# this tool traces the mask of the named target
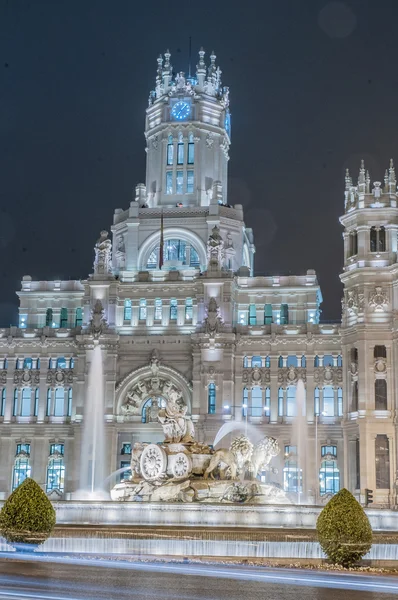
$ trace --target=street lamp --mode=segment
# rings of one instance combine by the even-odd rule
[[[242,404],[242,408],[245,409],[245,436],[247,437],[248,419],[248,405],[246,404]]]
[[[318,505],[319,495],[319,485],[318,462],[318,420],[320,415],[325,416],[327,415],[327,411],[322,411],[319,415],[318,411],[315,415],[315,469],[316,473],[315,482],[316,487],[315,490],[315,504]]]

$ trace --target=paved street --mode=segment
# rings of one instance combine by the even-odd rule
[[[231,566],[144,563],[122,564],[86,561],[66,561],[48,562],[36,560],[12,560],[0,558],[0,600],[15,599],[55,600],[112,599],[122,600],[131,598],[143,600],[276,600],[382,600],[395,599],[398,592],[398,578],[332,574],[298,570],[265,569]]]

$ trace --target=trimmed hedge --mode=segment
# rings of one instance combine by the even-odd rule
[[[344,488],[334,495],[319,515],[316,526],[320,544],[324,552],[333,563],[348,567],[354,565],[370,550],[372,543],[372,530],[367,516],[362,507],[348,490]]]
[[[9,542],[21,543],[42,544],[51,534],[56,522],[56,518],[55,511],[49,499],[37,483],[32,478],[26,478],[6,500],[0,513],[0,530],[3,537]]]

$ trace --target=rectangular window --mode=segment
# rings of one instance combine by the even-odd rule
[[[27,478],[31,476],[31,467],[29,463],[29,458],[20,458],[15,461],[13,472],[13,476],[12,489],[13,491]]]
[[[254,304],[250,304],[249,307],[249,325],[256,325],[256,305]]]
[[[265,415],[269,417],[270,411],[271,391],[272,390],[268,386],[265,390]]]
[[[64,444],[51,444],[50,447],[50,455],[58,454],[63,455],[64,455]]]
[[[375,442],[375,451],[376,473],[376,489],[390,489],[390,468],[389,445],[389,440],[387,435],[377,435]]]
[[[177,171],[176,174],[176,193],[179,194],[183,194],[183,171]]]
[[[51,410],[51,406],[52,392],[51,388],[48,388],[47,395],[46,415],[46,417],[50,416]]]
[[[337,393],[338,391],[338,417],[343,416],[343,392],[342,388],[338,388]]]
[[[131,443],[124,443],[122,444],[121,455],[130,455],[132,452]]]
[[[263,415],[262,396],[262,389],[258,386],[256,386],[252,388],[251,399],[251,416],[256,417],[260,417]]]
[[[65,398],[64,389],[63,387],[57,387],[55,390],[54,414],[54,416],[59,417],[65,416],[64,415],[64,402]]]
[[[81,327],[82,325],[82,307],[81,309],[80,307],[76,309],[75,318],[75,327]]]
[[[337,457],[337,447],[335,446],[322,446],[321,449],[321,456],[323,457],[327,455],[331,455],[335,457]]]
[[[316,387],[314,391],[314,414],[315,416],[319,416],[320,414],[320,391],[318,387]]]
[[[39,396],[39,388],[36,388],[35,390],[34,407],[34,416],[37,417],[38,415]]]
[[[132,316],[132,304],[130,299],[126,299],[124,302],[124,321],[129,321],[130,323]]]
[[[296,386],[288,386],[287,389],[287,396],[286,413],[288,417],[291,417],[296,416],[297,412],[296,407]]]
[[[154,311],[154,319],[157,320],[162,320],[162,301],[160,298],[156,298],[155,300]]]
[[[67,328],[68,326],[68,312],[66,308],[61,308],[60,315],[60,328]]]
[[[179,165],[183,165],[184,163],[184,143],[178,143],[177,148],[177,164]]]
[[[288,324],[289,320],[288,309],[288,305],[286,304],[281,304],[280,313],[280,324]]]
[[[193,193],[194,189],[194,171],[192,170],[188,170],[187,173],[187,187],[186,191],[188,194]]]
[[[31,415],[31,388],[24,388],[22,389],[21,400],[21,416],[27,417]]]
[[[284,407],[283,408],[284,400],[284,395],[283,388],[279,388],[278,393],[278,415],[279,417],[283,417],[283,413]]]
[[[334,416],[335,412],[334,403],[334,388],[331,386],[325,386],[323,389],[323,411],[328,417],[333,416]]]
[[[18,408],[18,389],[15,389],[14,391],[13,408],[13,415],[14,417],[17,416]]]
[[[189,165],[193,165],[194,163],[194,142],[190,142],[189,144],[188,142],[188,161],[187,161]]]
[[[177,318],[177,299],[173,298],[170,301],[170,320],[176,320]]]
[[[215,385],[214,383],[210,383],[208,387],[208,414],[215,414],[216,410],[216,390]]]
[[[146,320],[147,312],[146,304],[146,300],[144,299],[140,299],[139,308],[139,320],[144,321],[142,320]]]
[[[273,321],[272,308],[272,304],[265,304],[264,311],[264,324],[269,325],[270,323],[271,325]]]
[[[127,480],[131,477],[131,465],[130,461],[121,461],[120,464],[120,469],[125,468],[125,470],[124,471],[120,473],[120,481]]]
[[[172,141],[168,143],[167,148],[167,164],[168,166],[173,165],[174,153],[174,146],[173,141]]]
[[[68,401],[67,416],[70,417],[71,417],[72,413],[72,401],[73,395],[72,388],[69,388],[68,391]]]
[[[47,471],[46,486],[46,492],[48,493],[54,490],[58,490],[62,493],[64,489],[65,472],[64,459],[60,457],[61,458],[54,458],[49,460]]]
[[[193,315],[193,303],[192,298],[186,298],[185,307],[185,320],[188,321],[192,321]]]
[[[0,417],[4,417],[5,413],[6,394],[6,388],[3,388],[1,393],[0,406]]]
[[[171,171],[167,171],[166,174],[166,194],[170,195],[173,194],[173,172]]]

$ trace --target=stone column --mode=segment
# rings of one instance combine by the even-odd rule
[[[14,390],[16,386],[14,383],[14,373],[16,366],[16,357],[8,357],[8,365],[6,383],[6,400],[4,416],[3,423],[10,423],[12,418],[13,413],[14,395]]]

